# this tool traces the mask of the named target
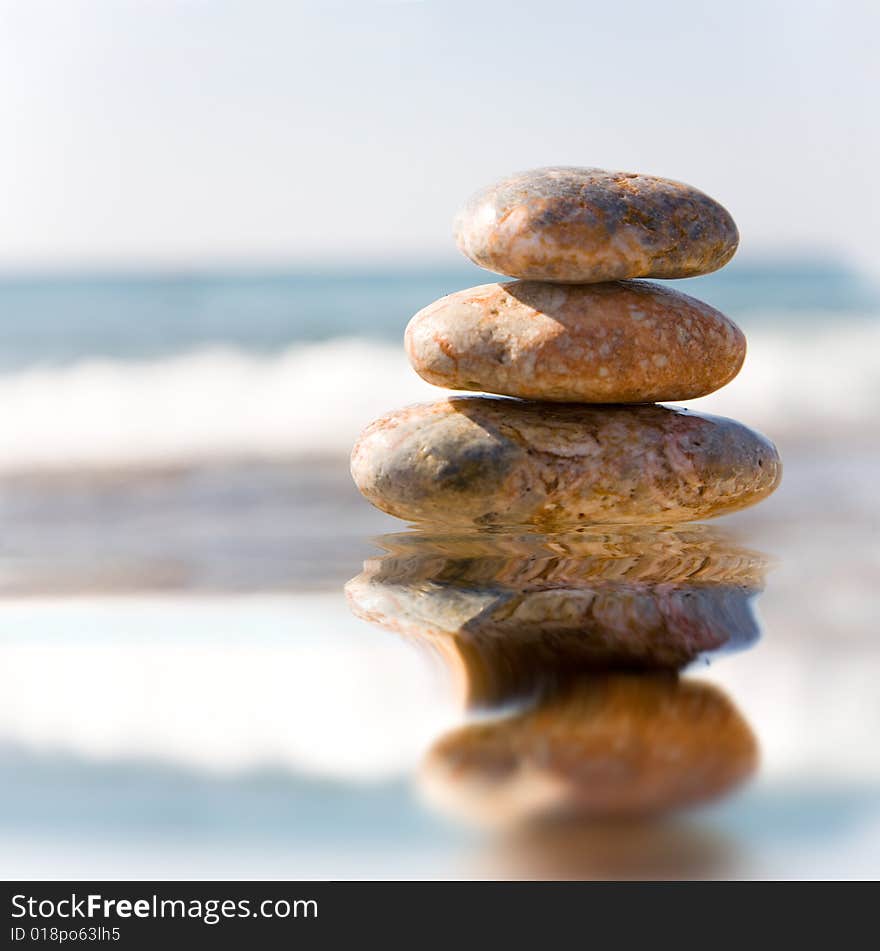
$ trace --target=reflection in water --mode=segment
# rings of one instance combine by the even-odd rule
[[[737,850],[731,841],[716,830],[680,820],[656,821],[597,821],[568,819],[526,823],[493,840],[491,849],[479,864],[478,873],[482,877],[542,880],[634,879],[687,880],[711,878],[730,871],[737,859]]]
[[[494,704],[552,689],[579,673],[623,669],[678,669],[711,652],[747,646],[759,636],[749,603],[763,583],[764,558],[732,543],[719,531],[698,526],[682,530],[630,530],[599,534],[431,536],[415,532],[380,538],[387,555],[367,562],[364,571],[345,587],[353,610],[359,616],[411,638],[441,654],[453,669],[470,706]]]
[[[518,714],[467,725],[442,737],[429,752],[424,765],[424,781],[432,801],[460,815],[503,825],[549,815],[585,817],[646,817],[712,799],[731,789],[753,772],[757,759],[757,741],[731,701],[717,688],[665,673],[587,675]]]
[[[461,818],[505,830],[494,851],[509,867],[491,874],[531,877],[700,877],[727,848],[715,838],[656,821],[660,816],[722,796],[753,774],[759,757],[756,738],[730,699],[715,687],[679,676],[679,671],[700,657],[753,644],[759,634],[750,604],[763,585],[766,562],[762,555],[737,545],[720,529],[698,525],[674,528],[615,527],[613,531],[583,530],[554,535],[495,533],[435,534],[413,531],[379,538],[385,554],[369,562],[345,588],[353,612],[442,656],[456,676],[466,708],[481,707],[480,716],[439,738],[425,756],[420,780],[430,803]]]

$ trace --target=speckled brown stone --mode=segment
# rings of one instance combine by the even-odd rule
[[[476,264],[501,274],[529,280],[568,283],[592,283],[638,277],[683,278],[711,272],[725,265],[735,253],[739,238],[733,219],[720,204],[689,185],[648,175],[574,167],[548,167],[520,173],[484,189],[473,196],[455,220],[457,247]]]
[[[706,518],[743,508],[769,495],[780,481],[781,464],[772,443],[736,421],[658,406],[598,407],[553,403],[535,403],[488,397],[455,397],[390,413],[368,426],[353,449],[351,467],[353,479],[364,496],[382,510],[408,521],[463,526],[532,525],[549,532],[588,523],[669,523]]]
[[[718,797],[734,788],[755,770],[758,746],[750,729],[727,696],[713,686],[669,675],[615,675],[588,677],[523,714],[466,726],[445,736],[430,750],[421,773],[424,787],[433,802],[459,815],[493,823],[523,821],[560,813],[585,817],[626,817],[651,816]]]
[[[406,328],[405,345],[412,367],[431,384],[459,390],[474,390],[529,399],[594,403],[639,403],[690,399],[710,393],[732,380],[744,361],[746,341],[738,327],[717,310],[680,292],[644,280],[586,285],[569,285],[523,282],[484,285],[448,295],[418,312]]]

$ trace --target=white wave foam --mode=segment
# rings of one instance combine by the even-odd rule
[[[402,346],[352,339],[340,339],[295,347],[273,356],[214,349],[150,362],[87,361],[67,368],[31,369],[0,376],[0,471],[42,469],[163,465],[242,457],[277,458],[308,454],[347,453],[361,428],[378,415],[406,403],[439,398],[444,392],[423,382],[409,369]],[[751,333],[747,362],[739,377],[721,391],[685,405],[719,414],[736,417],[776,438],[819,438],[828,433],[872,430],[880,393],[877,355],[880,351],[880,323],[836,324],[827,321],[822,332],[796,327]]]
[[[825,441],[839,437],[867,441],[871,433],[879,434],[875,421],[880,389],[878,358],[880,351],[880,321],[846,323],[844,319],[831,316],[818,327],[800,324],[784,328],[780,326],[748,335],[748,354],[742,371],[731,383],[717,392],[684,404],[697,410],[738,418],[775,439]]]
[[[293,347],[278,355],[265,356],[215,349],[146,363],[91,361],[61,369],[36,369],[0,377],[0,469],[166,464],[232,457],[273,457],[348,451],[360,428],[397,403],[429,398],[439,392],[414,376],[400,348],[357,340],[336,340],[325,343]]]

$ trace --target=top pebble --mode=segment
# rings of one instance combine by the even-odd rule
[[[500,274],[523,279],[564,283],[592,283],[642,277],[674,279],[696,276],[718,270],[733,257],[740,237],[731,215],[717,202],[689,185],[648,175],[574,167],[550,167],[520,173],[484,189],[472,197],[456,218],[456,239],[459,249],[476,264]]]

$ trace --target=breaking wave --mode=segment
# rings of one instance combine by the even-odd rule
[[[347,453],[361,428],[378,415],[406,403],[440,398],[444,392],[421,381],[409,367],[401,345],[351,338],[341,338],[319,343],[300,344],[273,355],[213,348],[150,361],[86,360],[67,367],[22,369],[0,376],[0,471],[170,465],[242,458],[276,459]],[[783,327],[750,333],[748,359],[739,377],[721,391],[684,405],[739,418],[777,440],[864,436],[873,429],[880,392],[877,356],[880,351],[880,322],[840,322],[829,318],[823,329]]]

